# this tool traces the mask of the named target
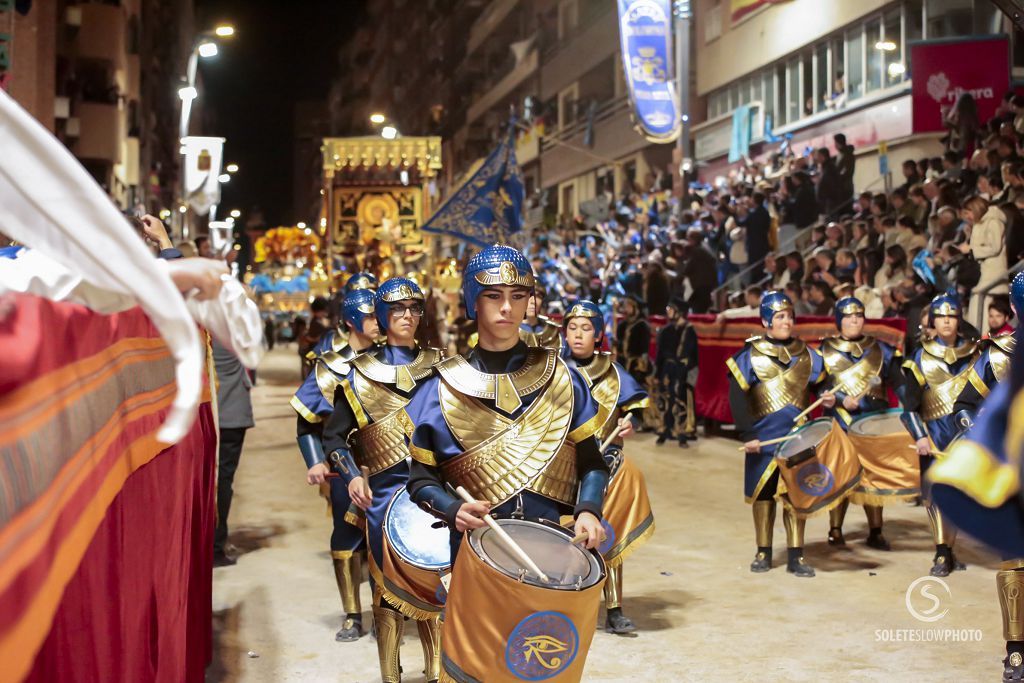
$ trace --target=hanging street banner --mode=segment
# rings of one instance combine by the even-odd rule
[[[426,232],[448,235],[480,247],[486,247],[496,242],[504,242],[513,234],[520,232],[523,226],[522,215],[525,192],[523,177],[515,157],[515,120],[509,124],[509,132],[503,140],[471,175],[420,229]]]
[[[207,215],[212,207],[220,202],[220,185],[219,178],[222,166],[224,138],[212,137],[189,136],[182,139],[185,159],[185,188],[188,205],[199,215]]]
[[[677,139],[681,128],[681,120],[674,82],[673,41],[671,0],[617,0],[621,48],[624,69],[636,127],[651,142],[666,143]]]

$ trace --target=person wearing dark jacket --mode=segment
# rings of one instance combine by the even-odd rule
[[[801,171],[791,175],[794,186],[784,204],[788,221],[792,223],[798,228],[804,228],[811,225],[818,219],[819,209],[817,198],[809,176],[805,172]]]
[[[683,301],[676,299],[669,303],[666,309],[667,323],[658,333],[655,365],[657,381],[662,389],[658,394],[660,405],[661,425],[656,444],[661,445],[669,438],[675,438],[681,447],[687,448],[690,440],[696,440],[696,419],[693,389],[689,382],[689,374],[698,367],[698,349],[696,332],[687,320],[689,306]]]
[[[771,227],[771,217],[764,204],[765,200],[764,194],[760,192],[754,192],[751,198],[751,208],[745,217],[741,218],[738,222],[745,229],[746,237],[746,248],[748,256],[748,263],[755,267],[751,275],[750,282],[758,282],[764,277],[763,260],[770,250],[769,238]]]
[[[843,201],[849,197],[844,197],[843,182],[834,160],[830,155],[828,148],[820,148],[815,153],[815,157],[819,170],[820,176],[817,187],[817,201],[822,213],[829,215],[840,209]]]
[[[711,291],[718,285],[716,259],[701,243],[703,236],[699,230],[691,230],[688,234],[686,249],[686,257],[680,275],[689,280],[692,292],[688,302],[692,311],[696,313],[707,313],[711,305]]]
[[[842,203],[850,202],[854,195],[854,177],[856,161],[853,146],[848,144],[846,137],[843,133],[837,133],[833,138],[836,148],[836,167],[841,181],[840,186],[842,191],[840,199]]]

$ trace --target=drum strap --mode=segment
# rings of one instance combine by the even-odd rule
[[[411,438],[414,426],[404,408],[400,408],[381,420],[355,430],[350,437],[357,465],[369,467],[371,476],[385,470],[406,459],[409,455],[406,436]]]
[[[571,476],[575,485],[575,457],[571,458],[573,473],[562,472],[567,458],[560,455],[570,430],[573,411],[573,389],[569,371],[564,364],[558,363],[549,381],[522,414],[514,420],[494,422],[488,426],[489,437],[469,446],[461,455],[441,464],[445,479],[455,486],[463,486],[477,499],[500,505],[525,488],[543,488],[547,490],[538,492],[571,504],[574,496],[567,492],[564,485],[544,484],[548,479],[563,481]],[[470,420],[456,419],[458,410],[492,411],[462,395],[446,382],[440,386],[442,410],[449,425]],[[470,435],[462,430],[452,429],[457,437],[462,436],[468,439]],[[554,467],[550,477],[543,476],[550,467]],[[487,415],[479,414],[478,419],[483,420]]]

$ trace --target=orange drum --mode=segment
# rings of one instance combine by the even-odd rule
[[[879,506],[895,501],[917,498],[921,493],[920,465],[914,441],[900,419],[902,408],[888,411],[865,415],[857,419],[849,426],[848,435],[864,469],[864,475],[850,498],[856,503]]]
[[[812,421],[795,431],[796,437],[781,444],[776,451],[777,465],[786,491],[782,494],[783,502],[799,517],[808,517],[816,513],[830,509],[849,496],[862,478],[862,467],[852,444],[842,428],[832,418],[821,418]]]

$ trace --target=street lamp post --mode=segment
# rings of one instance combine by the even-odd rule
[[[185,184],[183,139],[188,136],[192,105],[198,94],[196,83],[199,58],[214,58],[219,52],[217,44],[212,38],[231,38],[235,32],[234,26],[222,24],[211,30],[199,33],[189,55],[186,67],[186,83],[178,92],[182,104],[179,123],[179,142],[181,159],[178,186],[180,200],[179,205],[186,207],[185,211],[178,211],[181,222],[178,228],[178,233],[182,238],[186,237],[187,214],[187,195]]]
[[[680,166],[681,199],[685,199],[688,187],[688,178],[692,170],[692,160],[690,156],[690,147],[689,84],[690,22],[692,18],[691,0],[675,0],[674,5],[676,44],[676,74],[679,103],[679,113],[681,117],[681,129],[677,144]]]

